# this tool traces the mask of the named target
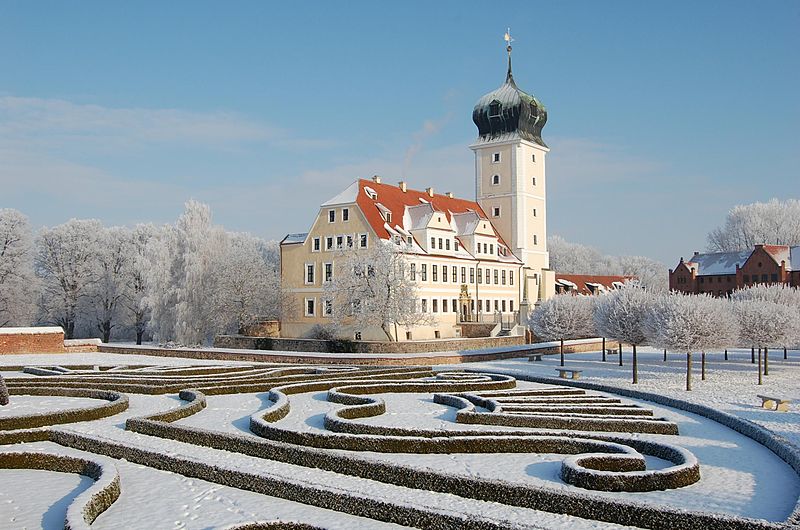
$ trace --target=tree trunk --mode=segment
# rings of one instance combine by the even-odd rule
[[[687,365],[686,388],[687,392],[692,390],[692,354],[689,352],[687,352]]]
[[[784,346],[783,351],[784,356],[784,360],[788,360],[788,357],[787,348],[788,347]]]
[[[755,364],[755,348],[753,347],[751,347],[751,364]]]
[[[619,362],[619,366],[623,366],[622,353],[622,343],[620,342],[618,342],[618,350]]]
[[[637,352],[637,348],[636,344],[632,344],[632,352],[633,380],[633,384],[638,384],[638,365]]]
[[[8,405],[9,401],[9,394],[4,380],[1,374],[0,377],[0,406]]]
[[[145,330],[141,330],[137,329],[136,334],[136,343],[137,345],[141,345],[142,343],[142,339],[144,331]]]
[[[101,324],[102,342],[107,344],[110,340],[111,328],[111,321],[105,321]]]
[[[387,338],[390,342],[394,342],[394,340],[390,332],[387,328],[385,323],[383,324],[381,324],[381,328],[384,332]]]
[[[724,354],[724,360],[728,361],[728,351],[729,350],[725,349]]]
[[[762,377],[762,359],[761,348],[759,348],[758,355],[758,385],[762,385],[763,384]]]
[[[602,341],[602,361],[605,362],[606,362],[606,340],[603,336]]]
[[[701,352],[701,380],[705,381],[706,379],[706,354],[705,352]]]
[[[564,366],[565,364],[564,351],[564,340],[563,337],[560,341],[560,366]]]
[[[666,362],[667,362],[667,349],[664,349],[663,354],[663,361]]]
[[[764,346],[764,375],[767,376],[769,375],[768,354],[768,348]]]

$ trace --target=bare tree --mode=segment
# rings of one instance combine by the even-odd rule
[[[81,220],[73,219],[63,224],[49,229],[44,228],[37,239],[36,270],[43,283],[42,307],[45,319],[62,326],[66,338],[74,338],[76,321],[80,302],[89,295],[91,285],[96,279],[96,258],[99,248],[99,235],[102,231],[102,224],[96,220]]]
[[[406,256],[391,243],[378,241],[367,249],[348,248],[339,255],[331,278],[323,278],[326,299],[323,303],[323,314],[329,315],[334,326],[338,329],[350,328],[361,330],[378,326],[389,340],[397,340],[397,326],[408,329],[412,327],[432,323],[431,314],[423,313],[417,305],[418,289],[416,282],[409,277]]]
[[[677,293],[659,295],[653,300],[647,313],[646,330],[653,335],[648,338],[650,343],[661,348],[685,352],[687,361],[686,390],[692,391],[692,353],[699,351],[704,354],[710,348],[721,346],[730,340],[734,322],[727,300],[714,298],[706,295],[686,295]]]
[[[555,340],[560,341],[560,365],[564,367],[564,340],[583,338],[592,334],[594,330],[592,299],[588,297],[564,294],[555,296],[541,303],[531,314],[529,320],[529,326],[536,336],[546,341]]]
[[[594,318],[595,326],[601,335],[632,345],[633,356],[632,369],[632,384],[638,384],[638,365],[637,346],[644,344],[647,339],[645,324],[647,313],[653,300],[653,295],[642,287],[638,282],[627,282],[622,288],[616,290],[598,297],[594,305]]]
[[[773,199],[765,203],[757,202],[745,205],[738,205],[729,211],[723,225],[713,230],[708,236],[708,245],[710,250],[722,252],[746,250],[751,249],[757,244],[800,245],[800,200],[790,198],[784,201]]]
[[[37,284],[33,263],[34,254],[31,230],[26,217],[15,209],[0,209],[0,326],[28,326],[33,320],[36,306],[35,299]]]

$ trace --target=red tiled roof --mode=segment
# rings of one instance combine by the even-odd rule
[[[637,278],[634,276],[600,275],[591,275],[565,274],[555,273],[555,280],[566,280],[575,284],[578,286],[577,293],[588,295],[593,294],[586,284],[591,283],[600,284],[610,290],[614,288],[613,283],[616,282],[625,283],[623,282]]]
[[[391,236],[384,227],[385,222],[375,203],[379,203],[391,211],[392,219],[390,226],[397,225],[401,226],[406,206],[417,206],[423,203],[420,199],[431,204],[434,210],[445,214],[450,222],[451,213],[462,213],[473,211],[482,219],[489,219],[477,202],[438,194],[431,197],[427,192],[415,190],[409,188],[404,192],[396,185],[385,184],[359,178],[356,202],[377,235],[385,240]],[[366,186],[377,192],[377,198],[373,200],[363,191]],[[495,234],[505,247],[510,248],[495,229]]]

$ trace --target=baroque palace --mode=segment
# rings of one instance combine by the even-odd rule
[[[479,99],[473,110],[473,120],[479,132],[476,141],[470,146],[475,156],[475,201],[455,197],[451,193],[437,194],[432,187],[420,192],[407,187],[406,183],[388,184],[379,177],[357,180],[338,195],[322,204],[308,233],[288,234],[281,243],[282,282],[292,299],[293,310],[281,319],[281,337],[306,337],[316,325],[323,325],[330,321],[331,302],[325,299],[324,284],[337,275],[336,260],[344,248],[368,249],[370,245],[390,244],[407,256],[409,276],[418,286],[417,310],[431,315],[430,322],[398,333],[397,340],[459,337],[466,322],[500,323],[511,330],[528,315],[532,305],[555,294],[555,275],[549,268],[547,246],[545,161],[549,150],[541,136],[548,114],[539,100],[516,86],[511,67],[511,46],[507,46],[508,68],[504,84]],[[344,338],[370,340],[386,339],[380,329],[349,330]]]

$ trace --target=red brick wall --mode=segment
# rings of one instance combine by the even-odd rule
[[[762,248],[756,247],[749,259],[742,267],[742,274],[744,278],[743,287],[757,283],[774,283],[781,280],[781,270],[779,264],[776,264],[773,258]],[[773,275],[777,275],[777,280],[773,280]]]
[[[0,354],[31,353],[63,353],[65,350],[63,332],[48,332],[44,333],[36,333],[0,334]]]

